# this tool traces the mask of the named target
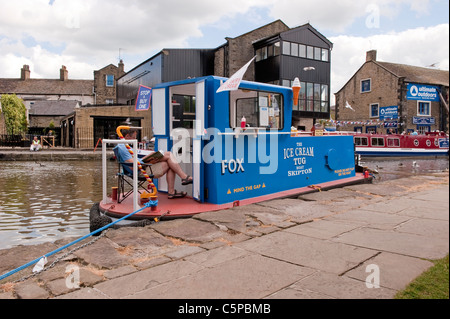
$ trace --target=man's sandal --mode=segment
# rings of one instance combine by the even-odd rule
[[[192,177],[188,175],[185,179],[182,179],[182,183],[183,187],[185,185],[191,184],[193,183],[193,179]]]
[[[188,194],[185,192],[181,192],[179,193],[176,189],[174,194],[170,194],[169,192],[168,197],[168,199],[172,199],[183,198]]]

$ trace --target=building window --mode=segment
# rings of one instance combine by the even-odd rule
[[[329,86],[325,84],[321,84],[304,82],[300,82],[301,88],[299,95],[299,100],[297,106],[294,106],[294,111],[307,111],[312,112],[312,111],[325,113],[329,112]],[[292,87],[293,81],[286,80],[282,80],[282,85],[288,87]]]
[[[326,49],[322,49],[322,61],[328,62],[329,60],[329,51]]]
[[[300,44],[299,47],[299,55],[301,58],[305,58],[307,57],[306,50],[306,45]]]
[[[296,43],[291,43],[291,55],[297,57],[299,56],[299,45]]]
[[[361,93],[363,93],[370,92],[371,90],[371,79],[366,79],[361,81]]]
[[[114,85],[114,75],[106,75],[106,86],[109,87],[113,87]]]
[[[329,50],[318,47],[303,45],[305,44],[300,44],[287,41],[283,41],[282,50],[282,55],[288,55],[303,58],[311,59],[320,61],[329,62]],[[280,45],[278,41],[276,44],[275,50],[278,50],[278,52],[273,55],[279,55]],[[257,51],[257,62],[261,60],[258,54],[258,49]]]
[[[373,118],[378,118],[379,116],[379,104],[371,104],[370,107],[370,117]]]
[[[418,134],[424,134],[431,131],[431,127],[428,125],[417,125],[417,130]]]
[[[281,48],[280,47],[280,42],[276,42],[274,45],[274,56],[276,56],[280,55]]]
[[[314,47],[308,46],[307,47],[307,58],[310,59],[314,59]]]
[[[420,101],[418,102],[417,115],[420,116],[431,116],[431,102],[426,102]]]
[[[290,55],[291,53],[291,46],[290,42],[288,42],[284,41],[283,43],[283,47],[282,51],[284,55]]]
[[[375,126],[367,126],[366,129],[366,133],[373,134],[377,133],[376,132],[377,127]]]
[[[317,60],[321,60],[322,58],[322,53],[321,48],[319,48],[315,47],[314,50],[314,59]]]

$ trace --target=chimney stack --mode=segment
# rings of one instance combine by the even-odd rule
[[[26,80],[30,79],[30,72],[29,65],[23,65],[23,68],[21,70],[21,80]]]
[[[121,59],[118,65],[118,67],[119,77],[123,75],[125,73],[124,68],[124,64],[122,59]]]
[[[68,69],[67,71],[66,66],[63,65],[61,69],[60,70],[60,79],[61,81],[65,81],[68,80]]]
[[[371,51],[367,51],[366,58],[366,62],[373,61],[377,61],[377,50],[369,50]]]

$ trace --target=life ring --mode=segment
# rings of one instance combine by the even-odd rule
[[[99,203],[96,203],[91,207],[89,215],[90,227],[90,232],[94,232],[99,229],[103,227],[112,223],[114,221],[110,217],[100,212]],[[154,223],[154,221],[148,219],[144,219],[139,221],[131,223],[124,225],[120,225],[116,224],[111,226],[110,228],[115,229],[126,227],[144,227]],[[101,233],[99,233],[94,236],[97,236]]]
[[[432,141],[428,140],[427,139],[426,144],[429,148],[431,146],[431,142]]]
[[[419,146],[419,141],[420,140],[416,139],[414,140],[414,144],[416,147]]]

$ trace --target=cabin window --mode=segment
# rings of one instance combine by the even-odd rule
[[[368,146],[368,138],[366,137],[355,137],[354,139],[356,147],[357,146]]]
[[[371,142],[372,146],[376,146],[383,147],[385,146],[384,139],[385,138],[376,138],[372,137],[371,140]]]
[[[230,92],[230,105],[231,125],[233,128],[240,127],[242,118],[245,116],[247,127],[275,129],[283,129],[284,103],[282,94],[269,92],[246,90],[241,89]]]
[[[388,138],[387,141],[388,147],[400,147],[400,139],[398,138]]]

